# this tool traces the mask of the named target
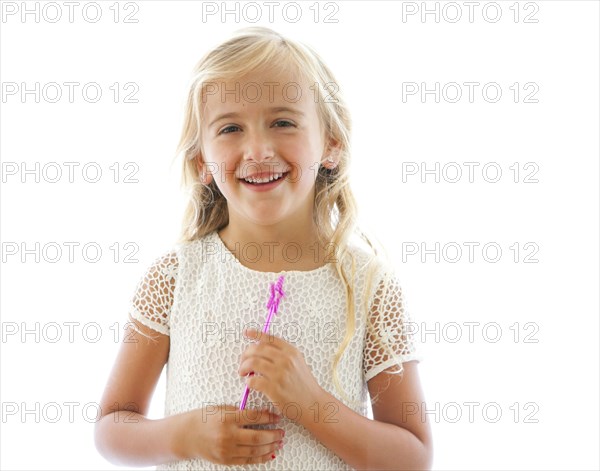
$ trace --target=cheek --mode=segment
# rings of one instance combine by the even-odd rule
[[[297,185],[305,187],[310,187],[314,182],[316,178],[315,167],[310,163],[303,165],[302,166],[296,163],[293,168],[292,172],[291,172],[289,177],[291,182]]]
[[[294,146],[287,149],[288,162],[291,168],[291,171],[289,177],[292,183],[311,185],[316,179],[319,166],[319,160],[314,160],[318,158],[316,151],[311,148],[311,143],[307,141]]]
[[[210,169],[215,179],[221,184],[232,181],[236,179],[236,160],[233,154],[222,146],[219,147],[215,146],[208,152]]]

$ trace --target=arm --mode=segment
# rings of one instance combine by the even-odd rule
[[[174,436],[175,431],[180,427],[180,415],[169,417],[165,419],[155,420],[146,419],[143,415],[131,412],[127,414],[127,425],[123,419],[115,417],[119,412],[102,417],[96,426],[96,446],[101,455],[114,464],[121,466],[133,466],[137,467],[152,466],[178,460],[179,456],[175,451],[175,444],[166,439]]]
[[[358,469],[431,469],[433,457],[431,431],[425,417],[414,411],[421,411],[424,399],[418,373],[417,362],[409,360],[402,363],[403,373],[392,375],[381,372],[367,382],[372,403],[374,420],[361,416],[324,391],[318,400],[327,407],[331,403],[335,405],[336,414],[330,424],[323,421],[309,421],[304,424],[320,441],[350,465]],[[402,290],[398,279],[390,271],[382,278],[373,297],[370,310],[370,317],[374,331],[367,329],[363,363],[366,375],[373,366],[387,363],[389,356],[376,341],[375,332],[379,332],[397,356],[409,358],[415,350],[414,340],[406,328],[410,319],[405,309]],[[389,372],[396,371],[399,364],[385,370]]]
[[[155,326],[157,330],[148,327],[130,316],[130,322],[101,400],[101,417],[95,426],[95,443],[98,450],[107,460],[119,465],[147,466],[165,463],[177,459],[173,450],[173,441],[177,430],[181,429],[182,415],[177,415],[158,420],[146,419],[152,395],[169,355],[170,343],[168,323],[175,285],[175,277],[172,272],[178,265],[176,255],[171,253],[156,260],[140,280],[133,297],[130,312],[135,311],[136,317],[141,316]]]
[[[157,420],[146,419],[151,397],[168,356],[169,348],[169,336],[157,333],[137,322],[132,320],[145,335],[141,335],[129,327],[109,379],[100,404],[102,417],[95,425],[95,443],[99,453],[112,463],[123,466],[149,466],[164,463],[178,459],[174,450],[175,431],[180,428],[182,416],[177,415]],[[148,339],[146,335],[154,337],[155,340]]]
[[[421,414],[413,414],[415,404],[419,406],[424,403],[416,362],[403,363],[404,370],[402,379],[397,375],[386,375],[383,371],[368,382],[368,386],[371,398],[379,394],[379,400],[373,404],[373,420],[358,414],[324,390],[318,400],[319,411],[332,409],[330,403],[335,406],[336,413],[333,417],[321,414],[303,414],[301,424],[307,429],[324,445],[355,469],[366,470],[376,469],[401,470],[431,469],[433,454],[432,438],[429,424],[425,419],[421,420]]]

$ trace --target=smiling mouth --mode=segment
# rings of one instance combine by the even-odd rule
[[[255,186],[260,186],[267,185],[271,183],[276,182],[285,178],[289,173],[289,171],[275,176],[275,178],[250,178],[246,179],[244,178],[238,179],[243,183]]]

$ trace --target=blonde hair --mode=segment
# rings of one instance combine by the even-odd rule
[[[208,186],[201,182],[196,159],[203,156],[201,130],[203,119],[201,106],[205,85],[212,81],[226,81],[245,76],[268,65],[271,70],[293,70],[310,83],[319,83],[317,109],[325,135],[339,143],[339,164],[331,170],[321,165],[317,173],[313,217],[321,245],[329,247],[327,260],[331,260],[346,289],[347,320],[345,336],[332,364],[333,380],[338,391],[351,403],[341,387],[336,368],[355,331],[354,287],[342,267],[342,260],[351,259],[352,273],[350,279],[354,279],[356,268],[356,259],[347,248],[351,235],[357,232],[374,252],[369,254],[366,294],[370,292],[376,266],[373,262],[380,254],[365,233],[357,227],[357,206],[349,181],[351,118],[341,92],[338,88],[334,100],[326,99],[330,85],[337,83],[333,74],[314,50],[308,46],[291,40],[266,27],[247,27],[235,32],[233,36],[210,51],[195,66],[187,99],[183,128],[175,157],[183,156],[182,186],[189,200],[185,210],[179,242],[189,242],[200,238],[227,225],[229,221],[227,202],[215,183],[214,177]],[[369,319],[366,295],[363,315]],[[367,322],[370,333],[374,332],[371,322]],[[395,356],[384,342],[382,347]]]

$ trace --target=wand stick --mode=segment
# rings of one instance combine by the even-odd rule
[[[274,314],[277,314],[279,303],[282,297],[286,297],[282,288],[284,279],[284,275],[281,275],[276,283],[270,283],[270,297],[267,306],[269,310],[267,317],[262,330],[263,333],[268,333],[271,320]],[[240,403],[240,410],[244,410],[245,408],[250,389],[247,384],[246,386]],[[250,372],[246,377],[254,374],[254,372]]]

